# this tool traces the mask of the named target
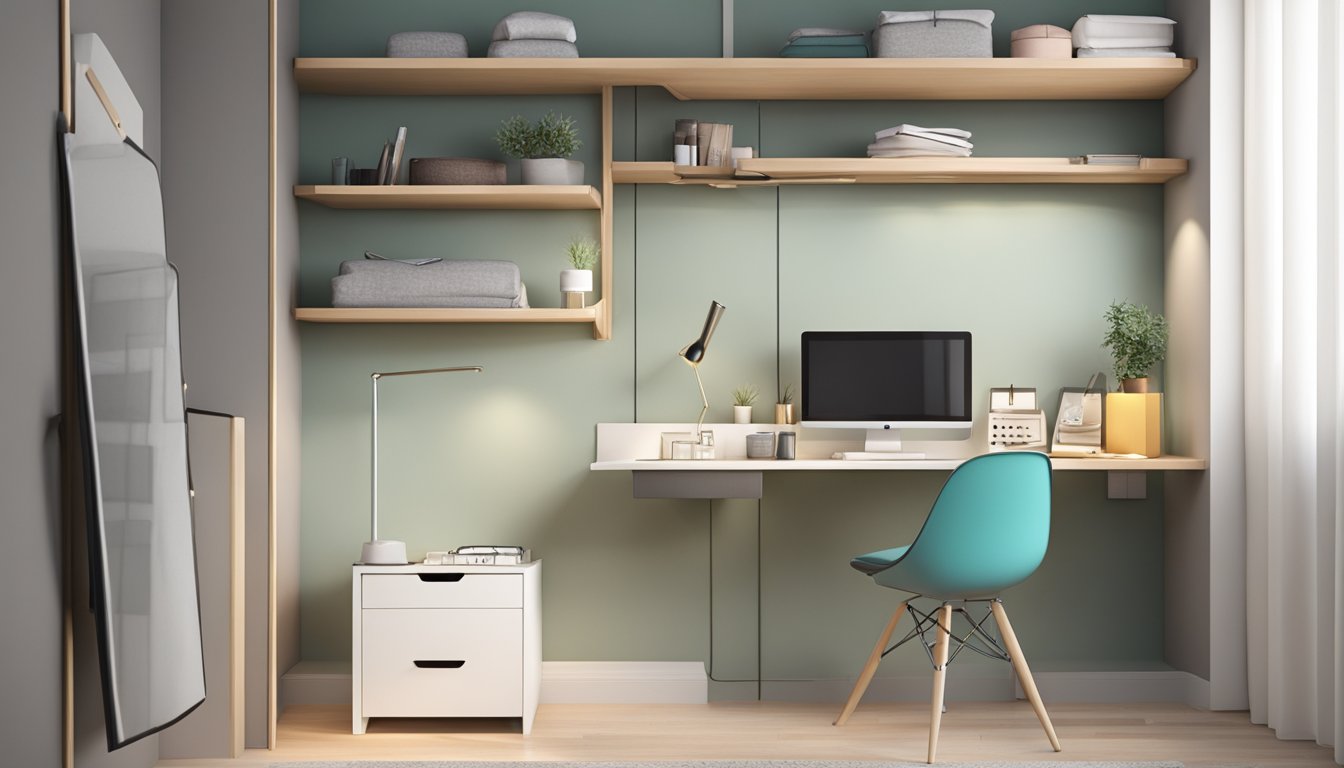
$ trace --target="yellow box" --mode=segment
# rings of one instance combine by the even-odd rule
[[[1130,454],[1139,454],[1152,458],[1161,456],[1162,395],[1158,393],[1107,393],[1106,398],[1104,448],[1107,453]]]

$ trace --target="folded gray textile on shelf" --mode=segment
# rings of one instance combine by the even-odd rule
[[[419,265],[399,261],[377,260],[350,260],[341,263],[339,276],[332,278],[332,306],[337,307],[527,307],[527,302],[518,267],[514,262],[483,260],[444,261]]]
[[[796,28],[789,36],[787,41],[792,42],[800,38],[807,37],[844,37],[866,35],[865,31],[861,30],[832,28],[812,27]]]
[[[507,15],[498,22],[493,30],[492,41],[515,40],[554,40],[572,43],[576,42],[576,29],[573,21],[566,17],[548,13],[532,11],[521,11]]]
[[[1146,48],[1078,48],[1077,53],[1077,58],[1175,58],[1176,54],[1168,48],[1144,47]]]
[[[578,48],[574,43],[561,40],[539,39],[515,39],[493,41],[488,48],[487,57],[502,58],[514,57],[525,58],[579,58]]]
[[[881,11],[879,15],[878,26],[894,24],[934,21],[969,21],[989,28],[995,17],[994,10],[968,9],[966,10],[908,11]]]
[[[387,56],[412,58],[419,57],[463,58],[469,55],[468,45],[465,37],[458,33],[427,31],[396,32],[387,39]]]

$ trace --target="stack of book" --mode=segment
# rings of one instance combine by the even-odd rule
[[[793,31],[788,39],[788,43],[780,52],[780,57],[825,58],[866,58],[870,55],[865,32],[856,30],[824,28],[801,28]]]
[[[1164,17],[1090,14],[1078,19],[1072,30],[1072,45],[1078,49],[1078,58],[1120,57],[1125,58],[1174,58],[1175,54],[1171,49],[1174,39],[1175,21]]]
[[[733,126],[729,124],[710,123],[691,119],[680,119],[676,121],[674,132],[674,162],[679,165],[693,165],[723,167],[732,165],[731,153],[733,137]],[[678,150],[677,146],[685,146],[686,150]]]
[[[868,156],[886,158],[909,157],[970,157],[974,145],[968,140],[973,136],[970,132],[953,128],[928,128],[907,124],[902,124],[876,132],[874,142],[868,146]]]
[[[374,184],[381,185],[392,185],[397,183],[403,159],[407,133],[407,128],[403,126],[398,129],[395,139],[384,143],[377,167]]]

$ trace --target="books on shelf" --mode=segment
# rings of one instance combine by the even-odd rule
[[[902,124],[875,132],[875,142],[867,146],[868,157],[970,157],[974,146],[969,140],[972,135],[969,131],[953,128],[926,128],[909,124]]]
[[[407,133],[407,128],[403,126],[398,129],[395,138],[391,141],[385,142],[376,168],[376,185],[395,185],[399,177],[404,155]]]
[[[733,126],[729,124],[721,124],[688,119],[678,119],[675,124],[673,161],[678,165],[713,166],[718,167],[731,165],[731,151],[733,144]]]

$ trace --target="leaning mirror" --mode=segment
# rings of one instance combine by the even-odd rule
[[[98,71],[83,63],[76,72],[76,133],[62,133],[69,233],[72,327],[75,339],[84,510],[87,521],[91,595],[97,630],[109,748],[114,749],[168,726],[194,709],[205,697],[179,336],[177,275],[166,259],[162,196],[156,166],[121,126],[112,97],[124,83],[109,62]]]

